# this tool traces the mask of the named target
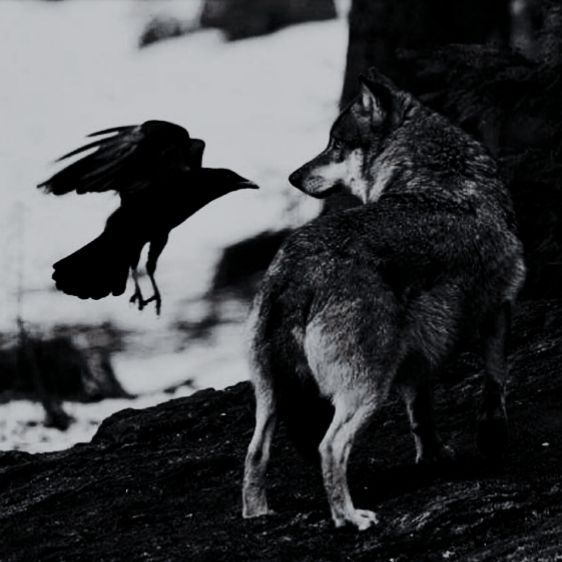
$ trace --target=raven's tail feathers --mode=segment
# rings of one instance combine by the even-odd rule
[[[57,288],[65,293],[83,298],[100,299],[111,294],[116,296],[121,294],[125,291],[130,264],[126,250],[121,242],[105,230],[101,235],[80,249],[54,264],[53,278]]]

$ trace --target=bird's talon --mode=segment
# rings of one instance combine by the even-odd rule
[[[142,311],[146,303],[142,296],[142,293],[136,291],[131,297],[129,301],[132,305],[136,303],[139,310]]]
[[[157,316],[158,315],[160,315],[161,309],[161,304],[162,304],[160,295],[155,294],[148,298],[149,299],[144,299],[142,302],[143,306],[144,306],[152,302],[155,302],[155,307]]]

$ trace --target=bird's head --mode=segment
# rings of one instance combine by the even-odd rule
[[[190,139],[190,135],[186,129],[173,123],[161,120],[148,120],[138,127],[142,134],[153,139],[166,139],[168,142],[173,139],[179,142],[184,142]]]
[[[251,181],[241,176],[232,170],[219,168],[202,168],[201,170],[203,183],[209,188],[219,194],[223,194],[242,189],[258,189],[258,185]]]

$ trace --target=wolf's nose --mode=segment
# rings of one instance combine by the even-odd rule
[[[302,183],[302,168],[297,169],[297,170],[290,174],[289,178],[288,178],[290,183],[295,187],[300,188]]]

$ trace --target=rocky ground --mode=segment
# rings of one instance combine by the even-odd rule
[[[125,410],[106,419],[91,442],[62,452],[33,455],[16,451],[0,454],[0,561],[171,560],[374,560],[378,561],[463,560],[562,560],[562,372],[562,302],[545,302],[522,306],[515,323],[511,357],[512,373],[509,396],[511,447],[503,463],[493,466],[484,463],[474,448],[474,431],[479,383],[477,356],[466,354],[445,374],[437,392],[438,422],[459,456],[452,465],[420,468],[413,464],[413,448],[401,404],[394,398],[379,414],[353,454],[350,477],[357,505],[378,510],[380,525],[363,533],[333,529],[317,470],[300,460],[280,430],[274,449],[270,474],[270,499],[278,514],[257,520],[242,520],[240,513],[240,488],[243,459],[253,424],[251,389],[245,382],[221,392],[205,391],[144,410]]]

